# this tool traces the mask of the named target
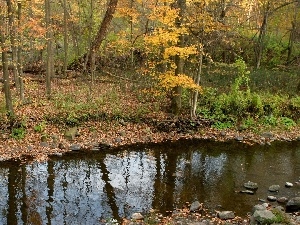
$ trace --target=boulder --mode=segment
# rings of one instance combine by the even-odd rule
[[[270,221],[274,220],[276,217],[272,212],[266,209],[264,210],[256,210],[253,215],[254,220],[260,224],[265,224]]]
[[[144,216],[140,213],[133,213],[131,217],[133,220],[140,220],[144,219]]]
[[[220,219],[224,220],[231,219],[235,218],[235,216],[234,212],[230,211],[221,211],[217,213],[217,215]]]
[[[286,211],[289,212],[295,212],[299,210],[300,210],[300,197],[296,197],[292,198],[287,202],[286,207]]]
[[[190,210],[191,212],[199,210],[202,206],[199,201],[196,201],[192,203],[190,207]]]
[[[71,151],[80,151],[81,150],[81,146],[77,144],[73,144],[75,145],[71,145],[70,148]]]

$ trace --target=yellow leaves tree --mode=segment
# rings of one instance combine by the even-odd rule
[[[185,61],[189,59],[190,56],[197,54],[197,49],[193,44],[189,45],[184,40],[189,34],[185,21],[185,14],[186,4],[185,0],[178,0],[176,1],[157,1],[157,5],[152,9],[152,13],[149,15],[149,19],[155,26],[154,30],[149,34],[145,35],[144,40],[148,55],[152,56],[152,59],[156,65],[151,72],[152,76],[157,80],[159,88],[163,88],[166,92],[171,92],[171,111],[176,115],[180,113],[181,107],[181,102],[182,88],[186,88],[195,90],[199,90],[201,89],[199,85],[195,84],[192,78],[184,72],[184,67]]]

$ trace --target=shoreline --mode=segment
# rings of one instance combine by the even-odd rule
[[[256,144],[261,145],[271,145],[273,141],[280,141],[285,142],[300,141],[300,128],[297,126],[289,130],[279,130],[275,128],[265,129],[259,132],[254,132],[247,130],[239,131],[234,129],[218,130],[207,126],[203,126],[194,130],[188,130],[185,132],[179,132],[175,129],[167,131],[169,132],[160,131],[150,123],[139,123],[119,121],[91,121],[83,123],[81,126],[76,127],[76,135],[70,139],[66,138],[65,133],[68,128],[63,129],[57,125],[47,125],[43,133],[34,132],[33,127],[28,126],[25,138],[20,140],[15,140],[6,133],[2,134],[0,138],[0,161],[18,160],[41,161],[47,160],[49,156],[53,155],[62,156],[64,153],[81,150],[86,151],[100,151],[108,149],[114,152],[114,149],[127,148],[131,146],[140,145],[155,144],[167,142],[174,142],[180,140],[208,140],[222,142],[227,142],[234,141],[251,146]]]

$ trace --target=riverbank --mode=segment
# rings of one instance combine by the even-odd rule
[[[211,126],[215,121],[206,119],[200,116],[192,121],[188,115],[188,107],[183,111],[182,115],[176,117],[168,113],[166,109],[169,104],[168,99],[150,96],[130,83],[113,80],[109,77],[102,76],[98,78],[93,86],[89,86],[86,81],[79,78],[53,79],[52,98],[48,99],[45,92],[44,82],[32,75],[26,75],[27,83],[26,101],[22,104],[16,100],[15,105],[16,120],[12,122],[7,120],[5,110],[0,111],[0,161],[19,159],[46,160],[49,155],[58,155],[75,150],[98,150],[130,145],[154,143],[160,143],[166,141],[175,141],[181,139],[199,139],[221,141],[236,141],[251,145],[256,144],[270,144],[274,141],[289,141],[300,140],[300,124],[286,119],[285,124],[280,124],[280,117],[278,121],[278,126],[274,125],[274,117],[270,117],[272,123],[261,124],[251,120],[251,125],[239,126],[233,124],[230,128],[218,129]],[[17,100],[16,88],[12,92]]]
[[[256,144],[265,145],[271,145],[273,141],[293,141],[300,140],[300,131],[299,127],[294,127],[288,130],[278,130],[275,128],[262,130],[254,132],[249,130],[244,130],[240,131],[233,129],[218,130],[210,127],[205,121],[197,120],[192,121],[187,119],[153,119],[153,118],[142,121],[128,121],[121,119],[90,121],[85,122],[76,127],[64,126],[48,123],[44,127],[42,132],[37,132],[35,124],[38,118],[31,117],[31,121],[27,121],[26,134],[22,139],[13,139],[8,132],[2,132],[0,139],[0,157],[1,161],[16,159],[22,159],[45,160],[51,155],[60,155],[66,152],[82,150],[90,151],[93,150],[100,150],[110,148],[140,144],[159,143],[166,141],[175,141],[181,139],[198,139],[219,141],[223,142],[232,140],[250,145]],[[199,124],[193,127],[187,126],[190,123]],[[70,136],[66,134],[70,131],[75,133]]]

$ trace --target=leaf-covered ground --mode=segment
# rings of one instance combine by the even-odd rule
[[[289,141],[299,139],[300,135],[300,129],[299,125],[287,130],[272,128],[263,128],[255,131],[249,130],[237,131],[236,129],[218,130],[211,128],[209,122],[201,119],[192,120],[186,115],[175,117],[164,111],[169,102],[163,98],[155,98],[148,93],[144,93],[142,85],[137,85],[129,81],[108,77],[102,77],[91,83],[82,78],[53,79],[52,86],[52,96],[50,100],[46,98],[44,79],[33,75],[26,75],[25,85],[26,95],[26,104],[21,104],[16,94],[16,90],[12,86],[15,110],[17,117],[15,124],[9,124],[5,117],[3,92],[0,99],[2,106],[1,110],[0,155],[1,160],[29,158],[36,160],[45,160],[50,154],[60,154],[71,150],[70,146],[79,145],[86,150],[99,149],[99,143],[112,147],[140,143],[155,143],[167,140],[177,140],[183,138],[188,139],[192,138],[209,139],[224,141],[235,139],[250,144],[268,144],[275,140]],[[74,126],[78,127],[78,135],[72,140],[68,140],[64,135],[65,131]],[[260,136],[264,132],[272,132],[272,138]]]

